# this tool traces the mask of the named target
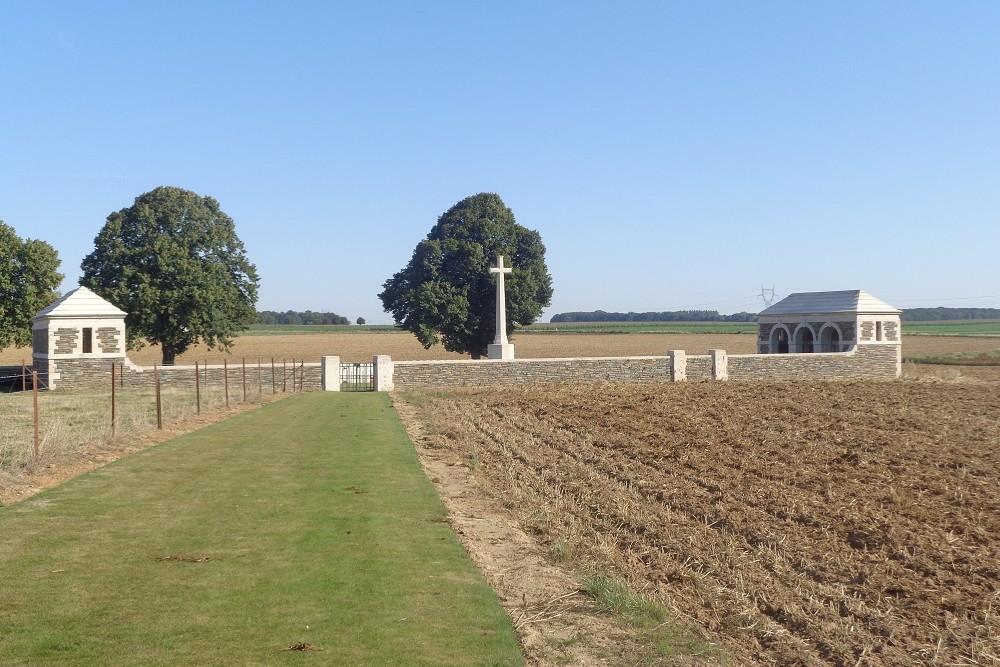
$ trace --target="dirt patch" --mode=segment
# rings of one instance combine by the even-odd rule
[[[447,507],[451,525],[495,592],[512,621],[526,655],[528,665],[539,667],[571,664],[585,666],[635,664],[661,664],[654,651],[632,631],[607,614],[599,612],[594,602],[583,590],[584,583],[581,573],[559,566],[551,549],[537,538],[527,534],[517,519],[478,477],[476,462],[461,444],[442,440],[439,433],[428,433],[418,407],[401,396],[395,396],[394,405],[416,447],[422,467]],[[676,654],[667,665],[706,665],[719,664],[715,659]]]
[[[531,595],[536,573],[553,566],[555,548],[562,543],[572,555],[543,596],[550,599],[579,585],[575,572],[609,572],[627,578],[635,589],[647,591],[726,648],[735,664],[909,665],[914,664],[1000,664],[1000,373],[984,369],[956,378],[925,376],[910,367],[908,381],[773,382],[550,386],[412,394],[416,411],[403,416],[422,425],[414,438],[475,558],[515,618],[512,594]],[[494,530],[519,532],[527,541],[514,551],[530,554],[525,566],[503,551],[516,539]],[[535,653],[535,641],[525,632],[525,645],[534,664],[559,664],[560,654]],[[600,644],[583,659],[609,659]],[[554,644],[539,623],[543,651]],[[605,628],[583,623],[585,633],[600,634]]]

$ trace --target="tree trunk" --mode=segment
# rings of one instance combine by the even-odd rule
[[[162,366],[171,366],[175,365],[175,359],[176,351],[173,345],[162,344]]]

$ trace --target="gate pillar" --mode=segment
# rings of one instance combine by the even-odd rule
[[[374,391],[391,391],[394,389],[393,376],[393,364],[390,356],[386,355],[378,355],[373,358],[373,375]]]
[[[321,385],[323,391],[340,391],[340,360],[339,356],[323,356],[321,359]]]

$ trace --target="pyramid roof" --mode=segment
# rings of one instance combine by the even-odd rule
[[[901,314],[901,311],[862,290],[844,290],[837,291],[793,293],[759,313],[758,316],[802,315],[813,313],[857,313],[880,314]]]
[[[32,317],[32,321],[48,318],[124,318],[127,314],[83,285],[67,293]]]

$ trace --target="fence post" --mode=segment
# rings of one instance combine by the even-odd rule
[[[157,429],[162,431],[162,409],[161,405],[160,382],[158,372],[158,367],[154,364],[154,386],[157,422]]]
[[[257,373],[258,395],[262,395],[262,379],[261,360],[258,356],[257,369]]]
[[[116,381],[115,374],[116,363],[112,361],[111,372],[111,433],[112,439],[115,435],[116,425]]]
[[[225,358],[223,359],[224,371],[224,385],[225,403],[227,410],[229,407],[229,402],[228,379],[228,372],[227,359]]]
[[[283,393],[287,393],[287,384],[286,365],[286,361],[283,357],[283,362],[282,366],[283,370]]]
[[[242,359],[242,383],[243,401],[245,404],[247,397],[247,393],[246,370],[246,365],[245,356]]]
[[[196,399],[196,414],[200,415],[200,385],[199,362],[195,360],[195,377]]]
[[[38,384],[37,371],[33,370],[32,372],[33,398],[33,416],[34,438],[34,454],[35,458],[39,457],[40,450],[39,441],[39,421],[38,398]]]
[[[272,393],[272,394],[276,394],[276,383],[275,366],[275,362],[273,356],[271,359]]]
[[[26,366],[22,358],[22,392],[26,391],[26,383],[27,371]]]

